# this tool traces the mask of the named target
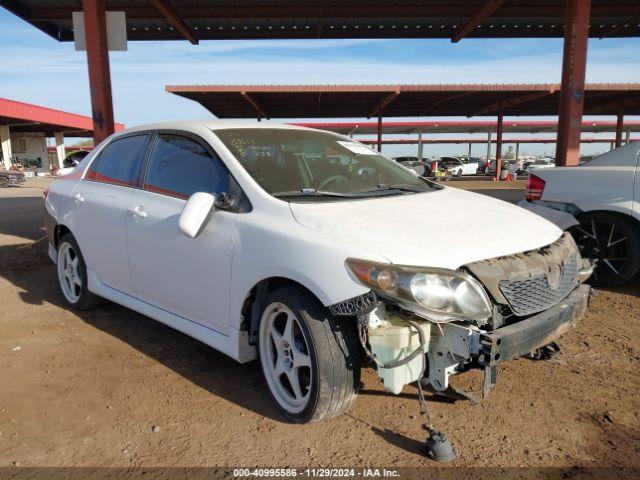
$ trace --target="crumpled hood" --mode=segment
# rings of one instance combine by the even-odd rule
[[[550,244],[559,238],[562,232],[559,228],[541,217],[509,203],[451,187],[426,193],[383,197],[363,200],[290,204],[293,216],[301,224],[327,236],[362,247],[365,259],[367,250],[382,255],[395,264],[437,267],[454,269],[471,262],[533,250]]]

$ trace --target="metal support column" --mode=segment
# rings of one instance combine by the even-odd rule
[[[382,149],[382,115],[380,114],[378,115],[377,132],[377,149],[380,153]]]
[[[471,158],[472,148],[472,144],[473,143],[469,142],[468,147],[468,153],[467,157],[470,158]]]
[[[422,161],[423,155],[423,148],[422,131],[419,131],[418,134],[418,152],[417,157],[418,155],[418,161]]]
[[[625,144],[628,144],[630,141],[631,129],[629,128],[627,128],[625,134]]]
[[[500,180],[501,176],[502,164],[502,148],[503,126],[503,111],[501,107],[498,114],[497,128],[496,145],[496,173],[495,180]]]
[[[515,161],[518,166],[518,169],[520,169],[521,165],[519,161],[519,142],[516,142],[515,147]]]
[[[586,61],[591,5],[591,0],[566,0],[562,75],[556,156],[556,164],[560,166],[579,165],[580,134],[583,107]]]
[[[491,154],[492,134],[490,130],[488,133],[487,144],[487,155],[486,153],[487,166],[489,166],[490,162]]]
[[[94,141],[96,145],[114,132],[114,120],[111,85],[105,12],[105,0],[82,0],[84,18],[87,56],[91,101],[92,105],[93,131]]]
[[[8,125],[0,125],[0,138],[1,150],[3,161],[4,169],[10,169],[11,165],[12,149],[11,147],[10,130]]]
[[[615,148],[620,147],[622,144],[623,127],[624,121],[624,108],[622,107],[618,110],[616,127],[615,140]]]
[[[55,132],[55,139],[57,159],[58,168],[63,168],[63,161],[66,156],[64,141],[64,132]]]

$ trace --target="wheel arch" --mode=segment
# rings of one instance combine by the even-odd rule
[[[627,211],[618,210],[602,209],[595,209],[593,210],[584,210],[579,213],[576,217],[579,221],[583,217],[588,214],[604,214],[614,216],[623,219],[628,220],[635,228],[640,235],[640,220]]]
[[[240,329],[248,331],[248,341],[249,345],[253,346],[257,345],[258,337],[258,332],[261,315],[261,311],[266,297],[269,293],[284,286],[294,286],[303,290],[317,299],[319,303],[322,303],[316,294],[308,287],[300,282],[287,277],[279,276],[273,276],[261,280],[252,287],[246,296],[242,308],[242,318],[244,319]]]
[[[56,224],[53,231],[53,237],[54,247],[57,249],[58,246],[60,241],[64,235],[69,234],[73,235],[73,234],[70,229],[66,225],[62,224]]]

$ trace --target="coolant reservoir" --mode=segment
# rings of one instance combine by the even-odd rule
[[[386,363],[404,358],[409,355],[420,346],[419,334],[401,318],[389,316],[381,327],[373,328],[368,328],[369,343],[372,351],[381,362]],[[378,375],[383,380],[385,390],[399,395],[405,385],[418,380],[425,360],[423,355],[418,355],[407,364],[390,369],[378,368]],[[423,349],[425,354],[428,350],[428,344],[430,336],[430,322],[415,322],[420,325],[427,343]]]

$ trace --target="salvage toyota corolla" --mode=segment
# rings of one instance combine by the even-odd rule
[[[297,422],[315,421],[340,414],[352,404],[358,389],[361,365],[369,359],[375,364],[386,389],[397,394],[409,383],[421,382],[439,393],[448,390],[450,375],[472,367],[485,369],[485,394],[496,380],[496,366],[547,345],[570,328],[586,309],[590,287],[582,284],[592,269],[581,257],[571,236],[537,215],[501,201],[436,184],[348,137],[315,130],[250,122],[181,122],[143,126],[124,131],[107,138],[71,173],[52,182],[45,199],[50,258],[56,263],[61,292],[70,306],[85,310],[104,297],[180,330],[243,363],[258,358],[269,393],[286,419]]]

